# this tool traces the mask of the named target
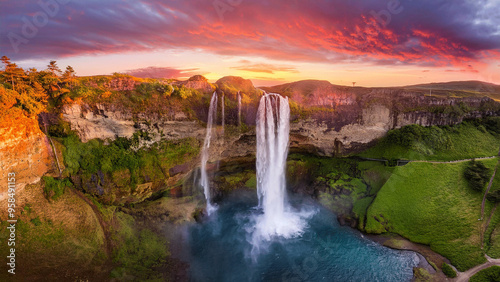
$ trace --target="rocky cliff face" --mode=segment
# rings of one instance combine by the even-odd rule
[[[386,134],[389,130],[412,124],[418,124],[424,126],[457,124],[468,118],[478,118],[500,114],[500,104],[486,97],[473,97],[465,98],[425,96],[421,93],[403,89],[384,89],[356,88],[332,85],[326,81],[316,81],[308,80],[272,87],[264,89],[288,96],[291,101],[291,149],[326,156],[336,156],[348,154],[365,148]],[[172,140],[190,137],[203,141],[205,128],[195,121],[188,121],[183,111],[176,111],[171,117],[151,116],[145,113],[135,117],[112,106],[99,104],[93,106],[74,104],[63,108],[63,116],[84,142],[94,138],[111,139],[118,137],[130,137],[137,131],[147,131],[154,134],[156,141],[162,138]],[[239,91],[244,99],[242,107],[242,121],[249,126],[255,125],[255,115],[261,92],[254,87],[249,80],[236,77],[224,77],[217,81],[218,92],[224,92],[226,107],[226,124],[237,125],[237,95]],[[254,154],[255,133],[251,126],[243,135],[239,130],[231,136],[226,135],[225,143],[220,144],[217,154],[220,158],[240,157]],[[187,87],[209,90],[213,86],[200,75],[181,83]],[[192,105],[197,117],[202,119],[206,114],[200,105]],[[221,113],[217,124],[221,124]]]
[[[173,114],[173,120],[169,117],[163,117],[149,116],[145,113],[137,118],[121,110],[115,109],[111,106],[100,104],[95,105],[81,104],[65,105],[62,111],[63,119],[70,123],[72,130],[76,131],[80,138],[84,142],[96,138],[104,140],[109,139],[113,140],[118,137],[122,137],[131,138],[135,132],[144,131],[150,133],[152,137],[152,143],[161,139],[173,140],[194,137],[200,140],[204,134],[204,129],[198,122],[186,120],[186,115],[180,111]]]
[[[291,147],[303,148],[312,153],[325,156],[343,155],[360,150],[367,147],[374,141],[382,137],[390,130],[413,124],[425,126],[439,125],[441,126],[458,124],[465,119],[499,115],[499,104],[488,98],[437,98],[420,96],[416,97],[410,93],[394,92],[378,92],[359,98],[357,103],[345,105],[339,105],[331,111],[323,112],[319,111],[313,112],[305,119],[296,117],[291,126],[292,141]]]
[[[7,185],[8,181],[8,173],[14,172],[16,183],[16,194],[22,193],[25,185],[39,181],[41,176],[50,171],[56,171],[53,154],[48,138],[41,131],[36,120],[22,116],[8,121],[3,122],[10,125],[7,127],[0,127],[0,183],[3,183],[0,187],[0,201],[6,198],[8,189]]]

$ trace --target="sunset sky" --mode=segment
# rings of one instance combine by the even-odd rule
[[[145,0],[70,1],[66,0],[49,0],[33,1],[0,1],[0,55],[6,55],[21,66],[44,69],[50,60],[57,60],[60,67],[73,66],[78,75],[110,74],[114,72],[126,72],[140,76],[163,77],[184,79],[195,74],[201,74],[213,81],[227,75],[236,75],[251,79],[256,86],[271,85],[305,79],[320,79],[343,85],[351,85],[354,80],[360,86],[393,86],[456,80],[480,80],[500,84],[500,1],[496,0],[334,0],[330,1],[282,0],[273,1],[249,0],[179,0],[175,1]]]

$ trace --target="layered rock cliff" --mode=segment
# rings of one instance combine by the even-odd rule
[[[22,193],[26,184],[30,184],[39,181],[41,176],[50,171],[56,171],[57,169],[54,161],[54,157],[49,140],[39,127],[36,119],[29,118],[22,115],[5,117],[0,128],[0,184],[0,201],[4,200],[7,196],[8,187],[7,186],[9,173],[15,173],[16,194]]]
[[[357,98],[355,103],[339,104],[333,107],[328,111],[323,108],[314,111],[305,118],[296,116],[291,125],[291,133],[293,137],[292,147],[306,147],[312,153],[326,156],[343,155],[358,151],[368,147],[374,141],[382,137],[390,130],[413,124],[428,126],[437,125],[441,126],[458,124],[465,119],[478,118],[500,115],[500,104],[486,97],[474,98],[445,98],[422,96],[414,93],[402,91],[373,91],[373,92]]]
[[[158,117],[145,113],[135,117],[122,109],[118,109],[112,105],[96,104],[92,105],[86,104],[73,104],[69,105],[65,105],[62,110],[62,116],[64,120],[70,123],[71,129],[75,131],[83,142],[97,138],[104,140],[108,139],[113,140],[118,137],[131,138],[135,132],[143,131],[151,133],[153,143],[161,139],[174,140],[192,137],[199,139],[204,135],[204,129],[196,120],[188,120],[185,114],[181,111],[176,112],[171,116]]]

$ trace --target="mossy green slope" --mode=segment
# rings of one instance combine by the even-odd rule
[[[46,200],[44,193],[44,184],[42,180],[37,184],[25,186],[23,193],[17,194],[16,209],[17,217],[15,246],[7,246],[7,240],[8,232],[0,232],[0,240],[6,244],[0,244],[0,250],[2,254],[8,255],[11,247],[16,248],[16,275],[17,281],[39,281],[42,277],[47,281],[55,281],[66,275],[74,275],[86,279],[99,281],[104,276],[108,266],[105,264],[107,257],[104,246],[105,237],[97,218],[90,207],[81,199],[69,190],[54,200]],[[0,227],[4,231],[9,224],[6,220],[6,216],[1,216],[0,221]],[[7,278],[8,273],[1,271],[0,276],[0,281],[12,281],[12,276]]]
[[[413,163],[395,169],[393,174],[381,189],[373,203],[368,209],[367,214],[366,231],[372,233],[395,232],[415,242],[431,245],[432,249],[450,259],[453,265],[462,271],[485,261],[484,253],[481,249],[481,231],[483,227],[483,221],[478,220],[481,216],[481,205],[483,193],[472,191],[468,186],[463,174],[467,162],[445,164]],[[492,169],[497,164],[497,159],[482,160],[488,168]],[[486,203],[486,212],[491,211],[492,203]]]
[[[455,126],[436,127],[438,126],[425,127],[414,125],[407,126],[400,129],[391,131],[375,146],[360,154],[361,157],[394,159],[448,161],[455,160],[494,156],[498,154],[500,140],[500,136],[493,128],[488,127],[499,118],[490,118],[482,121],[468,122],[464,122]]]

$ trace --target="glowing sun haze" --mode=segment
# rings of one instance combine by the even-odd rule
[[[61,67],[72,65],[79,75],[110,74],[114,72],[127,72],[133,75],[184,79],[195,74],[202,74],[212,81],[229,74],[249,78],[257,85],[271,85],[305,79],[323,79],[336,84],[349,85],[355,80],[359,86],[392,86],[455,80],[480,80],[500,84],[500,1],[494,0],[398,0],[320,0],[316,1],[286,0],[269,1],[257,0],[179,0],[175,1],[145,0],[74,1],[62,0],[48,0],[34,1],[21,0],[17,1],[2,1],[0,13],[0,55],[6,55],[23,67],[45,68],[49,60],[57,60]]]

